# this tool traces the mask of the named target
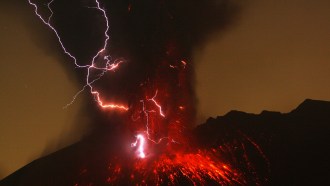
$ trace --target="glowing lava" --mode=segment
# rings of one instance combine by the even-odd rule
[[[54,32],[64,52],[73,60],[76,67],[79,68],[83,68],[87,69],[86,81],[86,85],[74,96],[72,101],[64,107],[71,105],[75,100],[78,95],[87,87],[90,89],[90,93],[95,96],[95,99],[101,108],[106,109],[113,109],[127,111],[128,107],[122,104],[112,103],[106,103],[102,100],[99,91],[95,90],[92,84],[96,81],[100,79],[107,71],[113,71],[118,68],[123,61],[116,61],[112,63],[111,62],[108,55],[102,58],[100,54],[105,53],[107,48],[109,37],[108,33],[109,29],[109,23],[108,18],[104,9],[100,5],[99,1],[95,0],[96,7],[88,7],[91,8],[96,9],[101,12],[104,19],[106,23],[106,28],[104,32],[105,39],[103,46],[93,57],[90,65],[79,65],[75,56],[69,52],[67,48],[65,47],[59,34],[56,29],[52,26],[51,21],[52,17],[54,13],[50,6],[55,2],[52,0],[47,4],[48,11],[52,13],[50,15],[46,20],[38,11],[38,7],[36,3],[34,3],[30,0],[28,0],[29,4],[35,8],[35,13],[42,21],[46,25]],[[90,74],[92,70],[100,71],[96,77],[96,79],[91,79]],[[103,60],[103,67],[99,67],[95,65],[95,61],[100,58]]]
[[[128,159],[116,158],[112,159],[108,167],[108,177],[104,179],[105,183],[112,185],[248,185],[245,179],[243,173],[238,171],[225,162],[221,161],[221,154],[218,150],[214,149],[210,151],[203,150],[187,153],[163,154],[153,158]],[[90,183],[90,180],[82,179],[76,185],[88,185],[85,183]]]
[[[106,179],[108,184],[121,185],[165,185],[208,185],[242,185],[246,184],[243,174],[234,166],[224,162],[221,152],[215,149],[209,150],[196,150],[196,148],[191,148],[189,138],[185,136],[185,132],[188,127],[193,121],[194,110],[191,92],[191,86],[188,78],[192,73],[188,59],[177,54],[180,50],[174,44],[165,49],[164,56],[159,58],[166,58],[160,63],[158,58],[151,59],[159,63],[155,70],[155,75],[141,83],[141,89],[135,101],[135,105],[128,107],[127,105],[118,103],[108,103],[103,98],[100,92],[95,89],[93,83],[101,79],[104,74],[110,71],[112,72],[118,69],[125,60],[121,59],[111,60],[107,52],[109,38],[109,21],[105,9],[101,7],[99,1],[95,0],[95,6],[89,8],[98,10],[106,24],[103,45],[92,58],[89,65],[79,65],[76,57],[70,53],[63,43],[60,35],[51,23],[54,13],[50,6],[55,2],[51,0],[46,6],[51,14],[45,18],[38,12],[38,6],[30,0],[27,1],[35,8],[35,13],[42,21],[46,25],[54,32],[63,50],[74,62],[76,68],[86,69],[85,85],[73,98],[72,102],[67,105],[71,105],[75,100],[79,94],[88,88],[93,96],[97,104],[103,109],[110,109],[120,111],[128,111],[131,115],[131,120],[127,121],[127,126],[130,127],[134,126],[134,132],[136,139],[130,146],[135,155],[129,154],[129,158],[113,159],[108,171],[110,176]],[[133,7],[130,3],[127,11],[131,12]],[[75,185],[87,185],[83,183]]]

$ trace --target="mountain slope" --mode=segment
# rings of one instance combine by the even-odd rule
[[[289,113],[284,113],[264,111],[259,114],[250,114],[238,111],[232,111],[223,116],[215,118],[210,118],[203,124],[198,126],[192,131],[195,139],[200,148],[208,149],[229,144],[234,149],[241,144],[249,158],[248,168],[240,162],[244,159],[241,151],[236,151],[226,158],[232,159],[242,170],[249,170],[246,175],[252,177],[257,176],[262,185],[329,185],[330,167],[330,152],[329,148],[330,136],[330,102],[313,100],[307,99],[295,109]],[[91,180],[94,185],[104,185],[105,183],[100,181],[107,177],[108,172],[109,158],[113,156],[115,150],[119,149],[120,145],[116,142],[117,138],[93,136],[47,156],[34,161],[4,179],[0,183],[1,186],[16,185],[75,185],[77,180],[84,179],[88,180],[87,186]]]

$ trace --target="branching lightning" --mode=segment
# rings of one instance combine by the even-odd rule
[[[152,101],[159,109],[159,114],[163,117],[165,117],[165,114],[163,113],[161,105],[155,100],[156,96],[157,96],[158,90],[156,90],[155,95],[150,99],[148,99],[148,101]]]
[[[138,159],[132,158],[135,164],[129,165],[130,179],[128,183],[136,183],[136,185],[147,185],[146,180],[150,182],[150,185],[159,185],[164,184],[166,179],[170,186],[179,184],[178,180],[183,179],[193,185],[205,185],[216,182],[221,185],[232,185],[245,184],[244,176],[237,171],[232,167],[222,161],[222,148],[209,150],[180,151],[160,151],[165,153],[153,158],[147,158],[151,154],[146,149],[149,142],[163,147],[161,142],[166,139],[169,144],[181,144],[181,138],[172,134],[173,130],[180,133],[183,126],[188,123],[184,116],[189,116],[189,103],[182,101],[181,97],[179,101],[175,100],[174,109],[170,106],[161,104],[164,97],[169,97],[169,91],[159,91],[159,85],[152,96],[146,96],[139,100],[142,105],[142,109],[139,107],[135,113],[140,114],[136,118],[131,115],[133,121],[145,127],[136,134],[136,140],[131,145],[136,153]],[[51,23],[54,13],[51,7],[55,0],[51,0],[45,5],[50,13],[49,16],[43,17],[38,11],[38,5],[30,0],[27,1],[34,7],[34,11],[38,18],[54,32],[65,54],[71,58],[76,68],[85,69],[86,71],[85,85],[73,97],[72,101],[65,106],[66,107],[71,105],[81,93],[87,89],[94,98],[99,107],[103,109],[109,109],[119,111],[135,111],[132,107],[128,108],[125,104],[113,103],[108,103],[92,84],[99,80],[109,71],[113,72],[118,69],[125,59],[118,59],[112,60],[107,51],[109,39],[109,21],[105,9],[101,7],[99,0],[94,0],[95,6],[86,8],[97,10],[102,16],[106,24],[103,45],[93,57],[88,65],[79,65],[77,59],[65,46],[60,35]],[[189,70],[186,60],[179,59],[175,65],[166,65],[166,69],[180,73],[183,70]],[[107,179],[109,183],[116,184],[116,180],[120,177],[121,164],[113,169],[113,178]],[[259,146],[253,141],[247,137],[247,141],[249,141],[266,160],[266,157]],[[164,125],[166,130],[157,130],[153,127],[164,123],[166,124],[170,123],[176,125]],[[129,4],[128,11],[131,12],[132,4]],[[164,135],[164,131],[169,134]],[[140,178],[140,180],[135,180],[135,178]],[[244,153],[245,150],[242,143]],[[179,124],[181,126],[176,128]],[[175,112],[179,112],[172,115]],[[173,126],[170,130],[168,129]]]
[[[140,100],[140,101],[142,104],[142,112],[144,113],[146,120],[146,125],[145,123],[146,131],[142,132],[145,133],[147,135],[147,139],[152,142],[156,144],[159,144],[162,140],[167,139],[169,139],[169,137],[163,137],[156,140],[157,139],[152,139],[150,134],[149,119],[149,113],[153,112],[157,112],[154,110],[147,110],[145,103],[145,100]],[[138,149],[139,153],[138,157],[143,158],[145,158],[145,143],[144,145],[145,138],[143,134],[141,133],[136,136],[136,142],[132,143],[131,146],[134,147],[136,146],[139,141],[140,144]],[[153,103],[159,110],[159,115],[164,118],[165,118],[165,115],[162,109],[162,107],[155,99],[158,93],[158,91],[157,89],[153,97],[149,99],[146,99],[146,101],[149,101]],[[175,142],[173,139],[172,142]]]
[[[129,109],[127,106],[121,104],[111,103],[106,103],[101,97],[100,93],[93,87],[93,83],[100,79],[106,72],[111,71],[115,71],[120,65],[125,60],[115,60],[112,64],[109,55],[104,56],[102,60],[104,61],[105,67],[98,67],[95,63],[96,59],[100,58],[102,53],[106,51],[109,39],[110,38],[108,34],[109,30],[109,21],[105,9],[101,8],[99,0],[95,0],[96,7],[87,7],[90,8],[95,9],[101,12],[106,24],[106,28],[104,32],[105,37],[103,46],[93,57],[91,61],[90,65],[78,65],[77,59],[74,55],[70,53],[63,43],[60,35],[55,28],[51,23],[51,20],[54,13],[51,7],[55,0],[51,0],[47,5],[48,10],[51,14],[45,19],[38,11],[38,6],[30,0],[28,0],[29,4],[33,6],[35,10],[35,14],[41,19],[43,23],[49,27],[55,34],[65,54],[67,54],[73,60],[76,67],[79,68],[83,68],[87,69],[86,82],[85,86],[79,91],[74,95],[72,101],[65,106],[65,108],[71,105],[76,100],[77,96],[81,93],[87,88],[89,88],[90,92],[94,97],[99,106],[104,109],[114,109],[126,111]],[[154,110],[148,111],[145,107],[144,102],[145,101],[141,100],[143,107],[143,111],[146,117],[146,130],[147,138],[154,143],[158,143],[162,140],[169,137],[165,137],[155,140],[150,137],[149,121],[149,112],[155,112]],[[131,145],[135,147],[139,140],[139,145],[138,149],[139,153],[139,157],[144,158],[145,156],[144,152],[145,144],[145,139],[142,134],[138,134],[136,142]],[[152,98],[145,100],[153,102],[158,109],[159,109],[159,115],[165,118],[165,115],[160,104],[155,99],[159,91],[157,90]],[[97,70],[101,72],[94,78],[96,79],[91,79],[90,76],[92,70]]]
[[[113,109],[127,111],[128,107],[122,104],[112,103],[105,103],[105,101],[101,99],[100,93],[94,88],[92,84],[96,81],[100,79],[106,72],[116,70],[123,61],[124,60],[116,60],[112,63],[107,54],[104,58],[103,56],[104,63],[104,67],[99,67],[95,65],[96,59],[100,58],[102,53],[106,51],[109,38],[110,38],[108,34],[109,28],[109,23],[108,18],[104,9],[100,5],[99,1],[95,0],[96,7],[88,7],[93,8],[97,10],[102,13],[104,19],[106,24],[106,28],[104,32],[105,39],[103,46],[93,57],[90,65],[79,65],[75,56],[69,52],[67,48],[65,47],[59,34],[55,28],[51,23],[51,20],[53,15],[53,11],[51,7],[55,0],[51,0],[48,4],[47,2],[47,7],[51,14],[48,18],[44,18],[38,11],[38,7],[36,3],[34,3],[30,0],[28,0],[29,4],[33,6],[35,10],[35,14],[41,19],[43,23],[49,27],[55,34],[65,54],[67,54],[73,61],[77,69],[78,68],[83,68],[87,69],[86,82],[85,86],[75,95],[74,95],[73,99],[70,103],[65,106],[65,108],[73,103],[79,94],[83,92],[87,88],[89,88],[90,92],[95,98],[96,102],[104,109]],[[90,76],[92,70],[96,70],[100,71],[100,72],[95,79],[91,79]]]

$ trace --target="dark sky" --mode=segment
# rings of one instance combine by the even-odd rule
[[[28,12],[34,10],[27,6],[18,6],[14,3],[7,3],[2,2],[0,6],[0,53],[1,59],[0,78],[1,94],[0,119],[0,179],[31,161],[37,157],[49,148],[61,146],[61,140],[64,136],[69,144],[79,138],[80,132],[75,133],[71,133],[75,118],[79,110],[81,98],[73,105],[67,109],[62,108],[71,100],[73,95],[81,88],[77,86],[74,78],[67,73],[68,72],[60,62],[60,58],[50,52],[46,53],[44,48],[51,48],[50,44],[43,41],[49,42],[51,33],[40,24],[38,19],[34,19],[33,14]],[[31,30],[39,30],[35,37],[32,37]],[[54,42],[51,44],[55,43],[54,52],[57,52],[56,47],[60,47]]]
[[[210,116],[221,115],[233,109],[257,113],[265,109],[286,112],[291,110],[306,98],[330,100],[330,88],[329,84],[330,76],[330,2],[326,0],[311,1],[303,0],[277,1],[251,0],[244,4],[238,20],[224,32],[220,31],[197,49],[194,55],[194,60],[196,64],[198,111],[200,121]],[[44,153],[53,151],[77,140],[83,134],[82,129],[77,128],[76,119],[82,102],[85,98],[81,96],[69,109],[62,109],[79,89],[77,81],[59,61],[64,60],[57,55],[60,50],[59,46],[53,46],[56,42],[49,31],[38,20],[33,18],[32,8],[17,6],[13,3],[0,3],[0,54],[1,58],[0,79],[1,93],[0,116],[0,179],[14,171]],[[31,35],[31,31],[38,31],[39,34]]]
[[[271,0],[267,1],[259,0],[250,0],[242,11],[241,20],[227,32],[211,39],[203,49],[196,52],[195,61],[201,61],[197,67],[197,91],[199,102],[199,113],[202,118],[224,114],[230,110],[235,109],[253,113],[259,113],[264,109],[284,112],[288,112],[294,108],[306,98],[330,100],[330,1],[324,0],[311,1],[305,0]]]

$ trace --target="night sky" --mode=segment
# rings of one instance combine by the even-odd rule
[[[275,1],[250,0],[241,4],[241,9],[229,26],[211,35],[206,40],[195,47],[194,60],[196,64],[196,87],[198,102],[198,122],[202,121],[208,117],[222,115],[232,109],[255,113],[267,110],[287,112],[293,109],[306,98],[330,100],[330,88],[329,84],[330,76],[330,2],[326,0],[312,1],[303,0]],[[0,110],[0,179],[42,155],[52,152],[76,141],[84,134],[88,116],[77,118],[82,104],[88,97],[83,94],[70,108],[62,109],[66,104],[71,101],[72,97],[80,88],[79,79],[62,63],[70,61],[61,55],[61,50],[53,34],[33,15],[33,9],[22,2],[18,3],[12,2],[0,2],[0,48],[1,64],[0,73],[1,99]]]

